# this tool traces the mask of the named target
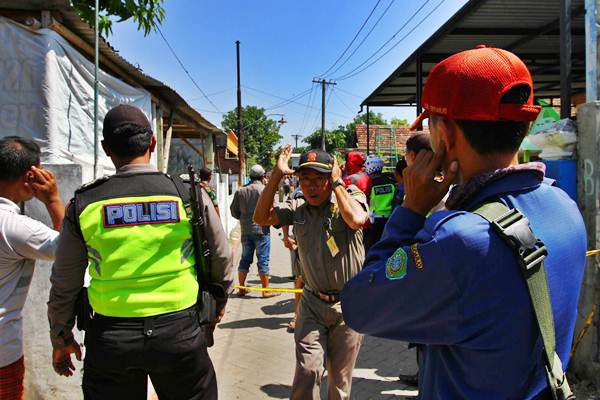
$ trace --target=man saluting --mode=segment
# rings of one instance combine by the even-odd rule
[[[281,178],[295,172],[288,167],[292,146],[286,146],[280,156],[271,178],[259,199],[254,215],[255,223],[262,225],[293,225],[297,243],[305,289],[301,299],[300,310],[295,332],[296,352],[296,367],[291,399],[318,399],[324,363],[328,369],[328,399],[350,399],[352,373],[363,337],[348,327],[343,320],[339,300],[339,292],[347,281],[358,273],[364,260],[363,236],[361,228],[368,218],[365,194],[353,185],[346,188],[335,158],[323,151],[314,149],[302,154],[296,173],[305,198],[289,200],[274,207],[273,200]]]

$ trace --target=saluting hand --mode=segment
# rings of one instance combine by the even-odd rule
[[[444,179],[440,182],[434,179],[442,166],[445,154],[445,147],[442,145],[436,153],[429,151],[421,150],[416,157],[413,165],[404,169],[403,176],[405,192],[405,199],[402,206],[420,214],[425,215],[444,198],[451,185],[455,180],[458,169],[458,165],[457,161],[452,161],[449,166],[448,170],[444,172]]]
[[[337,159],[334,155],[333,158],[333,165],[331,175],[331,181],[332,183],[341,178],[342,174],[342,172],[338,164]]]
[[[286,145],[279,156],[276,166],[273,173],[280,173],[282,176],[294,174],[294,170],[289,167],[289,161],[291,157],[292,151],[292,145]]]

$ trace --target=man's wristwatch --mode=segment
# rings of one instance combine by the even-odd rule
[[[342,186],[345,187],[345,184],[342,178],[339,178],[332,183],[332,188],[334,189],[338,187],[338,186]]]

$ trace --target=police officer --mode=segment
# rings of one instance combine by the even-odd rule
[[[421,151],[404,173],[406,196],[403,205],[394,211],[385,229],[382,240],[372,248],[362,271],[346,285],[341,295],[344,317],[348,324],[359,332],[422,344],[419,374],[419,395],[423,399],[550,399],[551,387],[568,394],[567,388],[558,384],[568,363],[585,258],[586,236],[583,221],[576,205],[567,195],[544,178],[544,164],[511,165],[532,120],[536,118],[540,108],[533,104],[533,86],[530,74],[523,62],[510,52],[495,48],[478,47],[449,57],[433,68],[424,87],[423,104],[426,111],[419,119],[429,116],[429,126],[434,152]],[[453,188],[446,204],[447,209],[424,217],[442,198],[457,176],[459,184]],[[444,182],[434,181],[439,169],[444,171]],[[532,280],[540,277],[542,284],[534,287]],[[536,316],[544,307],[549,313]],[[499,210],[501,217],[490,217]],[[538,254],[529,260],[526,254]],[[553,366],[547,367],[551,356]]]
[[[77,294],[81,291],[88,262],[91,279],[87,292],[94,314],[85,336],[86,352],[83,371],[83,393],[85,399],[145,399],[149,375],[160,399],[217,399],[217,387],[214,369],[207,352],[205,335],[215,326],[200,327],[196,305],[199,287],[196,275],[190,224],[178,189],[170,177],[157,171],[149,162],[156,143],[146,116],[137,107],[120,105],[108,111],[104,120],[102,147],[117,169],[115,175],[99,179],[79,189],[70,203],[61,233],[51,277],[51,288],[48,312],[53,350],[52,360],[55,371],[61,375],[70,376],[75,368],[71,360],[71,353],[81,359],[81,351],[72,334]],[[202,190],[206,228],[212,263],[212,281],[222,286],[228,294],[232,281],[232,260],[225,234],[208,195]],[[217,299],[219,316],[223,316],[227,294]]]
[[[365,169],[370,181],[368,197],[370,214],[370,226],[365,231],[365,248],[366,252],[380,239],[385,225],[393,209],[393,202],[396,192],[396,182],[390,174],[383,172],[384,162],[381,158],[375,155],[369,155],[365,163]]]
[[[291,154],[291,146],[286,146],[280,156],[272,177],[260,197],[254,216],[255,222],[261,225],[293,225],[305,285],[300,304],[300,310],[295,330],[296,354],[296,370],[292,388],[291,399],[318,399],[324,364],[328,370],[328,399],[349,399],[352,379],[352,373],[363,337],[348,327],[342,317],[339,301],[339,292],[345,283],[360,270],[364,257],[361,228],[367,219],[366,197],[355,185],[346,188],[341,177],[341,171],[333,157],[321,150],[310,150],[300,157],[297,173],[304,197],[273,206],[273,199],[281,178],[294,172],[288,166]]]

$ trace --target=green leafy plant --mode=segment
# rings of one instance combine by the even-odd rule
[[[244,149],[247,166],[257,162],[262,165],[265,169],[269,169],[273,167],[275,160],[274,156],[276,153],[275,147],[282,138],[279,132],[280,127],[276,121],[268,117],[265,113],[265,109],[250,105],[242,108],[242,118],[244,130]],[[226,113],[223,117],[221,124],[225,131],[232,130],[237,131],[237,111],[235,109]]]
[[[165,11],[163,7],[164,0],[99,0],[99,34],[106,37],[107,35],[112,34],[112,27],[113,19],[117,19],[118,23],[132,18],[138,24],[138,30],[143,31],[146,36],[154,29],[161,25],[165,17]],[[95,19],[95,0],[72,0],[73,7],[83,20],[93,27]]]

